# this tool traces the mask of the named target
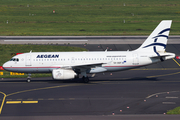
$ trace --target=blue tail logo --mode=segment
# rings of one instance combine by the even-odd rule
[[[156,46],[163,46],[165,50],[166,48],[166,44],[162,43],[157,43],[158,38],[161,37],[166,37],[164,38],[168,39],[168,36],[167,35],[163,35],[164,32],[169,31],[170,31],[170,28],[166,28],[168,29],[165,29],[160,32],[159,32],[157,36],[153,37],[154,41],[154,43],[148,45],[142,48],[146,48],[152,46],[153,46],[153,49],[155,53],[159,56],[160,56],[158,52],[157,51]]]
[[[170,28],[166,28],[168,29],[165,29],[160,32],[159,32],[157,36],[153,37],[154,41],[154,43],[148,45],[142,48],[150,47],[151,46],[155,46],[153,47],[158,46],[163,46],[165,50],[166,47],[166,44],[161,43],[157,43],[158,38],[161,37],[166,37],[164,38],[168,39],[168,36],[167,35],[163,35],[164,32],[169,31],[170,31]]]

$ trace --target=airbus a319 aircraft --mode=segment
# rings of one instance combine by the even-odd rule
[[[89,78],[88,78],[87,74],[105,72],[111,71],[111,72],[115,71],[119,71],[131,69],[144,66],[174,58],[175,54],[173,53],[165,52],[167,42],[171,26],[172,20],[164,20],[160,22],[160,23],[145,41],[138,49],[131,51],[104,51],[98,52],[100,51],[90,52],[32,52],[20,54],[15,56],[9,61],[3,64],[3,68],[8,71],[16,72],[31,73],[52,73],[53,79],[58,80],[63,80],[72,79],[78,77],[81,73],[82,78],[85,83],[89,82]],[[28,76],[27,80],[30,81],[30,76]]]

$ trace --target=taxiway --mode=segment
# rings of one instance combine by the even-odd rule
[[[180,82],[179,78],[180,74],[180,60],[174,59],[145,67],[132,70],[111,73],[109,72],[96,74],[94,78],[90,78],[90,83],[85,84],[79,79],[71,81],[56,81],[51,78],[32,78],[32,83],[27,83],[26,79],[8,78],[1,80],[0,81],[1,118],[11,118],[11,116],[18,119],[19,116],[22,120],[27,115],[29,119],[34,118],[43,118],[48,115],[47,119],[49,118],[83,119],[84,117],[98,119],[117,119],[121,118],[126,119],[132,119],[131,117],[135,117],[134,114],[138,115],[137,119],[151,118],[156,119],[166,119],[170,116],[164,115],[167,111],[180,105]],[[141,45],[139,44],[74,44],[70,46],[84,47],[90,51],[103,51],[108,49],[108,51],[125,50],[132,50],[137,48]],[[173,52],[178,55],[180,52],[180,44],[168,44],[166,51]],[[171,118],[178,119],[180,116],[171,116]]]

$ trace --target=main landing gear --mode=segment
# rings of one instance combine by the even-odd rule
[[[84,83],[88,83],[89,81],[89,79],[87,75],[85,70],[81,72],[82,77],[83,75],[82,79]]]
[[[31,79],[31,73],[28,73],[27,82],[30,83]]]
[[[84,83],[88,83],[89,82],[89,78],[86,76],[87,77],[83,76],[82,78]]]

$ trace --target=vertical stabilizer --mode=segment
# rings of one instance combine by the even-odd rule
[[[157,27],[155,29],[145,41],[136,51],[154,52],[157,54],[160,52],[164,52],[165,51],[168,38],[169,34],[172,21],[173,20],[164,20],[162,21],[161,21]]]

